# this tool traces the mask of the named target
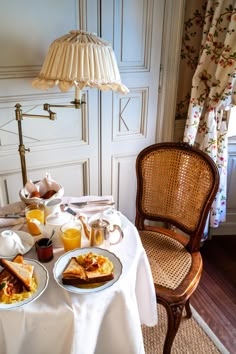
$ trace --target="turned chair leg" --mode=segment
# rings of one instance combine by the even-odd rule
[[[186,314],[187,318],[191,318],[192,316],[192,312],[190,306],[190,299],[188,299],[185,304]]]
[[[171,353],[171,349],[173,342],[178,330],[180,323],[184,306],[186,305],[184,304],[180,304],[171,306],[167,304],[163,304],[165,307],[167,311],[168,323],[168,327],[164,345],[163,354],[169,354]]]

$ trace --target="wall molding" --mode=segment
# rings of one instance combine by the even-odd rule
[[[149,72],[150,70],[151,48],[150,44],[152,39],[153,17],[154,0],[149,0],[147,1],[143,1],[145,8],[143,14],[143,19],[146,21],[139,25],[143,25],[144,31],[143,39],[141,37],[143,47],[142,50],[143,58],[139,61],[126,61],[123,57],[124,50],[122,50],[123,44],[124,35],[121,30],[117,23],[122,23],[124,22],[121,18],[120,21],[114,21],[114,26],[113,31],[119,39],[119,48],[114,48],[115,51],[119,60],[119,67],[120,73],[126,73],[126,72],[130,73]],[[117,2],[117,6],[115,6],[115,13],[114,18],[118,17],[118,16],[122,17],[122,13],[123,1],[119,1],[121,2]]]
[[[147,112],[149,92],[148,87],[140,87],[136,88],[130,88],[130,92],[125,96],[115,96],[113,93],[113,105],[118,105],[117,111],[119,111],[119,116],[113,115],[113,141],[117,141],[125,139],[126,140],[128,135],[130,139],[134,135],[136,140],[139,136],[142,140],[142,138],[147,136]],[[139,124],[138,128],[136,129],[129,128],[128,123],[125,120],[125,109],[130,109],[128,105],[132,105],[132,100],[139,100],[140,108],[139,116],[135,114],[136,119],[132,121],[131,125],[132,124],[136,124],[137,121]],[[120,128],[122,124],[126,125],[127,124],[127,131],[121,131]],[[122,101],[128,102],[122,106]],[[121,112],[121,107],[123,109]],[[113,114],[115,111],[113,109]]]
[[[0,96],[0,109],[3,108],[12,108],[12,103],[16,104],[17,103],[19,102],[23,106],[22,102],[23,102],[27,105],[35,105],[36,101],[38,105],[54,101],[58,103],[60,102],[65,103],[67,100],[68,102],[72,99],[74,99],[74,90],[73,92],[71,91],[67,93],[45,91],[41,93],[30,94],[20,95],[8,95]]]
[[[24,143],[27,147],[30,146],[31,152],[54,150],[68,148],[77,148],[83,145],[89,145],[88,114],[88,109],[86,104],[83,104],[80,110],[74,110],[75,115],[74,119],[79,119],[79,114],[81,121],[81,138],[74,134],[75,132],[62,140],[60,136],[53,135],[50,139],[40,139],[30,134],[34,132],[27,133],[26,125],[22,127],[22,131]],[[0,132],[9,134],[13,134],[18,136],[17,123],[15,119],[15,107],[16,102],[21,102],[22,106],[21,108],[23,113],[41,114],[47,116],[49,116],[47,112],[43,110],[43,103],[70,104],[72,96],[68,94],[63,94],[60,98],[53,94],[47,95],[47,100],[43,100],[41,95],[37,95],[37,98],[30,96],[14,96],[14,105],[11,104],[13,99],[13,97],[7,99],[3,106],[0,102],[0,118],[7,114],[9,115],[9,121],[4,124],[2,128],[0,123]],[[0,157],[15,155],[16,148],[16,144],[9,139],[5,145],[0,142]],[[53,124],[57,124],[57,120],[59,120],[58,124],[60,124],[67,119],[66,112],[66,108],[56,108],[57,118]],[[82,93],[82,99],[87,102],[88,100],[88,91]],[[23,117],[24,124],[30,123],[29,119]],[[39,124],[40,123],[40,119],[35,118]],[[11,109],[11,116],[9,113],[9,109]],[[10,128],[6,128],[8,123]],[[14,126],[11,122],[15,122]],[[54,110],[52,106],[52,111]]]
[[[175,120],[176,104],[179,74],[180,56],[182,41],[182,36],[184,20],[185,6],[185,0],[178,0],[174,1],[170,0],[165,0],[165,8],[164,23],[162,43],[162,53],[160,73],[159,87],[158,108],[156,142],[173,141]]]
[[[13,202],[11,195],[12,194],[15,186],[13,186],[10,177],[16,176],[17,180],[19,175],[21,180],[21,171],[18,169],[13,169],[8,171],[4,171],[4,173],[0,174],[0,206]],[[89,182],[89,159],[82,159],[78,161],[71,160],[63,164],[63,168],[65,168],[69,171],[71,166],[72,170],[75,167],[82,170],[81,177],[81,181],[79,182],[80,186],[85,194],[88,194],[90,189]],[[32,172],[35,174],[42,176],[42,172],[45,172],[45,170],[48,170],[48,165],[41,164],[36,167],[27,168],[27,173]],[[61,170],[61,163],[53,163],[49,166],[51,171]],[[13,192],[18,195],[18,190]],[[64,184],[68,182],[66,182],[66,180]]]
[[[33,78],[38,75],[41,69],[41,66],[39,65],[31,65],[27,66],[0,66],[0,79],[9,79],[28,78]]]
[[[136,158],[137,154],[129,153],[131,154],[117,154],[113,155],[112,160],[111,168],[113,177],[111,182],[111,192],[114,198],[115,204],[118,210],[122,211],[122,207],[129,205],[128,212],[126,215],[128,218],[134,222],[135,216],[135,207],[134,209],[135,200],[131,199],[127,200],[127,194],[123,193],[128,184],[129,188],[129,193],[131,188],[136,195],[136,179],[132,181],[132,174],[130,174],[124,178],[124,168],[121,166],[128,168],[135,168]]]

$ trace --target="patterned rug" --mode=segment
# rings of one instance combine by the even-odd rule
[[[193,315],[191,319],[187,319],[184,312],[180,326],[173,344],[171,354],[220,354],[218,353],[229,354],[227,350],[193,308],[191,307]],[[158,326],[152,327],[142,326],[145,350],[146,354],[163,354],[163,348],[167,327],[167,318],[165,309],[160,305],[158,305]]]

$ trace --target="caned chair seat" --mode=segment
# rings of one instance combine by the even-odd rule
[[[140,234],[141,240],[147,254],[151,268],[154,282],[156,284],[173,290],[177,288],[185,278],[189,272],[191,268],[192,263],[192,259],[191,255],[181,243],[176,240],[169,237],[164,234],[159,232],[145,231],[140,231],[139,234]]]
[[[200,251],[201,239],[209,212],[219,186],[219,173],[214,161],[206,154],[198,149],[183,143],[161,143],[149,146],[140,152],[136,161],[137,186],[136,207],[136,218],[135,223],[151,266],[157,301],[166,308],[168,319],[168,327],[163,352],[169,354],[181,320],[183,308],[186,307],[187,317],[191,316],[189,301],[200,280],[203,267]],[[174,226],[174,230],[168,229],[170,225]],[[158,227],[161,221],[162,227]]]

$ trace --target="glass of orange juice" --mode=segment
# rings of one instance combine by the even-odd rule
[[[81,247],[81,229],[82,229],[80,221],[72,221],[61,226],[61,236],[65,252]]]
[[[41,233],[39,229],[34,223],[30,222],[30,219],[36,219],[42,224],[44,224],[44,208],[43,204],[39,203],[29,204],[25,209],[25,213],[27,225],[29,231],[31,235],[35,236],[40,234]]]

